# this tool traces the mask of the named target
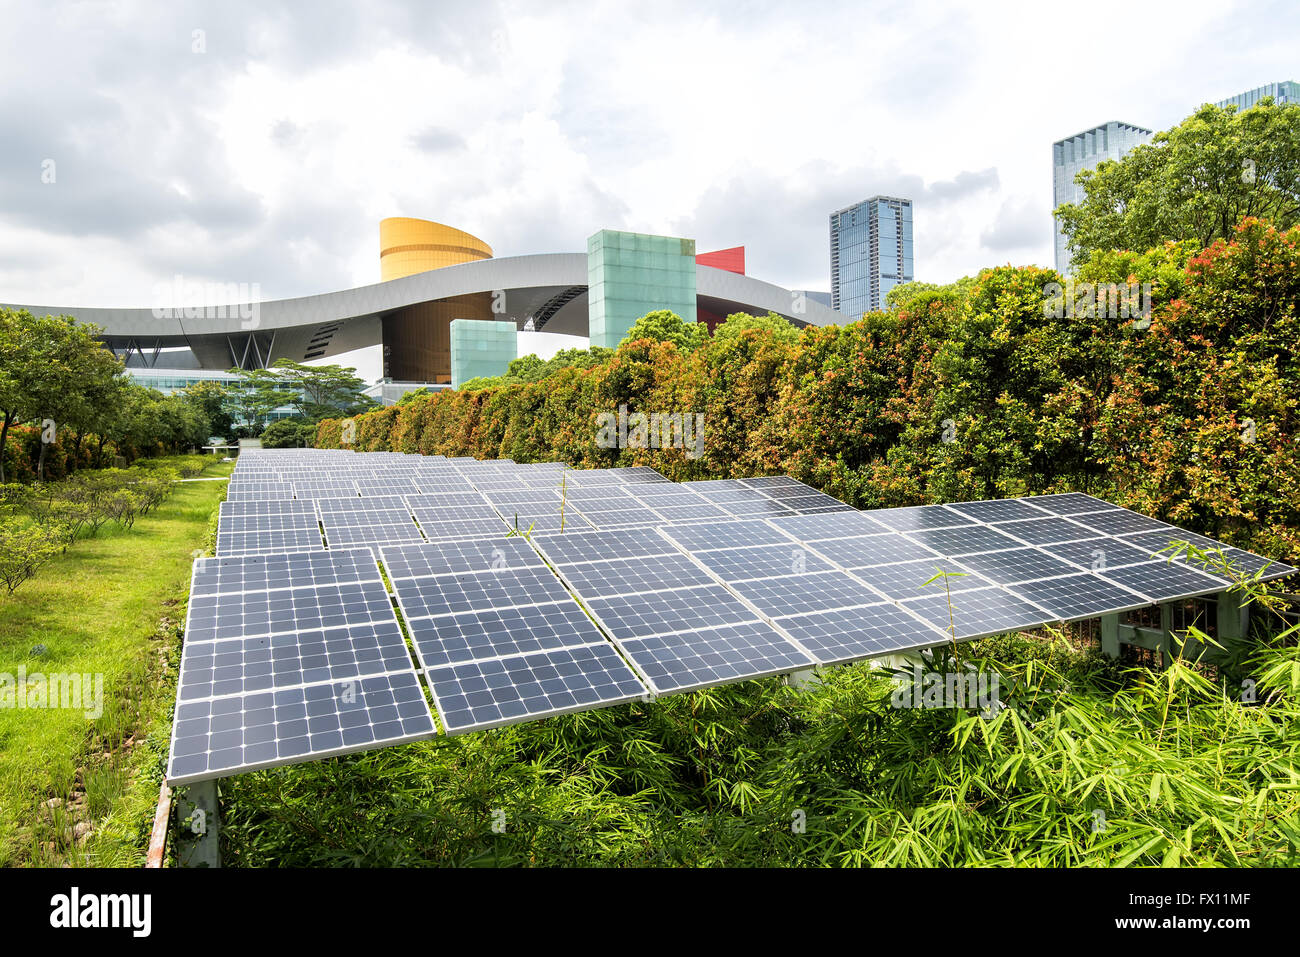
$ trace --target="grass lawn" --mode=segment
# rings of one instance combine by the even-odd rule
[[[170,497],[128,530],[109,524],[96,537],[80,540],[7,599],[0,595],[0,673],[103,675],[103,710],[96,719],[74,709],[0,709],[0,865],[138,866],[143,863],[167,749],[175,680],[162,681],[167,666],[178,658],[193,551],[206,545],[216,504],[225,495],[224,481],[180,482]],[[233,466],[214,462],[202,477],[228,475]]]

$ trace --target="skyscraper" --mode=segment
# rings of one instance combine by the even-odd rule
[[[1053,210],[1065,203],[1080,203],[1084,197],[1084,190],[1074,182],[1076,175],[1084,169],[1093,169],[1103,160],[1120,160],[1134,147],[1150,140],[1153,134],[1151,130],[1116,121],[1112,121],[1053,143]],[[1066,246],[1066,238],[1061,230],[1059,220],[1055,219],[1055,268],[1063,274],[1068,273],[1070,256]]]
[[[869,311],[882,309],[887,292],[895,286],[913,280],[913,218],[911,200],[894,197],[877,196],[830,214],[831,290],[831,307],[854,321]]]
[[[1289,103],[1300,103],[1300,83],[1293,81],[1280,81],[1271,83],[1265,85],[1218,102],[1214,105],[1222,108],[1230,104],[1236,104],[1239,111],[1248,109],[1256,104],[1262,97],[1271,96],[1278,105]]]

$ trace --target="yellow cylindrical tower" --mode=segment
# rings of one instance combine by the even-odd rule
[[[380,222],[380,238],[381,280],[386,281],[452,265],[478,260],[492,258],[493,252],[489,244],[466,232],[437,222],[405,217],[389,217]]]

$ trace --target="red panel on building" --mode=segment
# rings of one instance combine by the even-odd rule
[[[696,258],[697,264],[708,266],[744,275],[745,271],[745,251],[743,245],[726,249],[698,254]]]

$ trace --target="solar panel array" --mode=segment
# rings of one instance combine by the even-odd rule
[[[326,450],[248,451],[241,454],[218,518],[216,557],[195,562],[167,780],[175,784],[415,740],[443,731],[453,734],[891,653],[1224,591],[1232,577],[1183,551],[1156,554],[1176,541],[1219,554],[1236,569],[1272,580],[1295,570],[1079,493],[861,512],[786,475],[674,483],[648,467],[576,470],[562,464]]]

